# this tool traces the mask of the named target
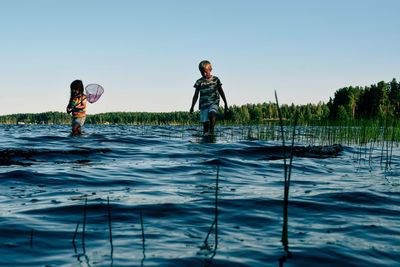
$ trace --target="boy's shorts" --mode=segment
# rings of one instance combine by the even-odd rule
[[[78,125],[83,126],[85,122],[86,117],[73,117],[72,120],[72,125],[76,124],[80,124]]]
[[[200,110],[200,122],[204,123],[209,121],[209,114],[210,112],[214,112],[217,113],[219,108],[218,105],[212,105],[207,108],[203,109]]]

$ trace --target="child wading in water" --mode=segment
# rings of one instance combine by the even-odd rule
[[[194,107],[197,101],[200,92],[199,108],[200,110],[200,120],[203,124],[203,130],[204,134],[213,134],[216,121],[216,115],[219,107],[220,95],[224,102],[224,111],[226,114],[228,107],[226,99],[224,92],[222,88],[222,84],[218,77],[211,75],[212,68],[211,64],[208,60],[204,60],[200,62],[199,67],[200,73],[201,71],[202,78],[198,79],[194,85],[195,91],[190,109],[190,113],[193,113]]]
[[[69,103],[66,109],[68,114],[72,113],[72,135],[76,136],[81,134],[81,128],[84,124],[86,117],[86,97],[84,94],[84,88],[83,84],[81,80],[75,80],[70,84],[71,94]]]

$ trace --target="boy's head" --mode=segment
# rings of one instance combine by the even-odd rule
[[[203,77],[208,79],[212,77],[211,73],[212,69],[211,63],[207,60],[204,60],[199,63],[199,69]]]
[[[83,94],[84,90],[84,88],[83,84],[81,80],[75,80],[71,83],[70,87],[71,91],[71,93],[79,94]]]

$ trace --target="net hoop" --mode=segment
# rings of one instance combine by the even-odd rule
[[[88,84],[85,88],[85,92],[87,99],[88,102],[90,103],[94,103],[99,100],[102,94],[104,93],[104,89],[101,85],[97,84]]]

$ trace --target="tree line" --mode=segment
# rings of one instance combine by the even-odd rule
[[[394,77],[391,82],[386,82],[382,81],[376,84],[364,87],[345,87],[336,91],[333,99],[331,98],[327,104],[329,111],[329,118],[340,121],[345,121],[359,119],[367,119],[371,120],[390,118],[397,118],[400,114],[400,85]]]
[[[178,112],[162,112],[158,113],[144,112],[113,112],[91,115],[87,115],[86,124],[117,124],[140,125],[191,125],[199,123],[199,111],[192,114],[188,112],[176,111]],[[226,115],[221,108],[217,115],[220,124],[232,124],[234,125],[271,123],[278,121],[278,112],[276,104],[269,102],[270,103],[252,104],[247,104],[239,106],[234,105],[230,106]],[[43,113],[31,113],[4,115],[0,117],[0,124],[69,124],[71,121],[71,116],[62,112],[45,112]],[[329,112],[326,105],[322,103],[317,104],[297,105],[281,105],[280,108],[284,120],[289,120],[296,109],[301,118],[298,122],[305,123],[317,122],[328,116]]]
[[[400,84],[394,79],[390,82],[382,82],[366,87],[355,87],[351,86],[338,89],[328,103],[320,102],[316,104],[297,105],[293,104],[290,105],[284,104],[279,107],[284,120],[291,120],[296,113],[298,123],[305,125],[319,124],[328,121],[347,122],[353,120],[366,119],[371,120],[386,118],[395,118],[400,115]],[[118,124],[141,125],[190,125],[197,124],[199,120],[199,111],[192,114],[182,111],[177,111],[173,112],[111,112],[92,115],[88,115],[86,121],[89,124]],[[225,115],[222,109],[219,110],[218,115],[219,123],[224,124],[231,124],[235,125],[275,123],[279,118],[277,105],[273,102],[266,102],[257,104],[247,104],[239,106],[235,105],[229,107],[228,111]],[[62,112],[46,112],[42,113],[31,113],[6,115],[0,116],[0,123],[5,124],[69,124],[71,119],[70,115]]]

